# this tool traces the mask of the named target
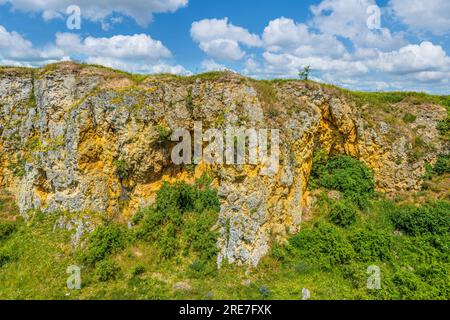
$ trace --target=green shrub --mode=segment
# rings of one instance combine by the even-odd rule
[[[136,265],[131,271],[132,276],[135,277],[141,275],[145,273],[145,267],[143,265],[139,264],[140,265]]]
[[[428,180],[436,176],[442,175],[450,173],[450,155],[439,155],[435,164],[433,165],[432,165],[428,163],[425,164],[425,174],[423,178],[424,180]]]
[[[403,117],[403,121],[406,123],[411,123],[415,122],[417,117],[414,115],[407,112],[406,112]]]
[[[193,98],[192,93],[192,89],[189,89],[188,92],[188,96],[186,98],[186,108],[190,111],[192,111],[194,108]]]
[[[308,259],[313,259],[320,268],[330,269],[334,266],[349,263],[354,257],[355,253],[351,244],[345,236],[345,234],[336,227],[327,223],[317,223],[313,229],[308,229],[304,230],[290,240],[289,243],[294,249],[301,253],[302,256]]]
[[[104,282],[117,279],[121,271],[120,267],[115,263],[116,262],[105,260],[107,261],[102,261],[97,264],[95,271],[95,275],[98,280]]]
[[[437,128],[441,134],[442,135],[448,137],[450,134],[450,117],[446,117],[448,118],[438,121],[437,126]]]
[[[116,160],[114,163],[114,164],[116,168],[116,174],[120,180],[125,180],[130,176],[131,172],[131,168],[128,163],[124,160]]]
[[[6,264],[11,260],[11,257],[9,253],[5,252],[2,250],[0,250],[0,267],[1,267]]]
[[[447,174],[445,173],[450,173],[450,155],[439,155],[435,164],[433,168],[434,173],[438,175]]]
[[[5,240],[9,237],[14,233],[16,229],[16,225],[14,223],[8,222],[2,222],[4,223],[0,223],[0,241]]]
[[[373,172],[363,163],[358,160],[351,157],[342,155],[330,158],[326,161],[326,154],[320,152],[315,160],[318,162],[313,163],[313,168],[311,176],[313,184],[328,189],[340,191],[344,196],[360,208],[365,208],[368,204],[368,200],[374,193],[375,186]]]
[[[393,242],[393,237],[389,232],[382,230],[378,230],[372,227],[366,227],[355,230],[349,238],[356,254],[356,259],[364,262],[389,261],[392,259]]]
[[[10,248],[1,248],[0,251],[0,268],[10,262],[17,260],[18,257],[16,252],[15,252]]]
[[[328,217],[329,221],[338,226],[343,227],[348,227],[356,223],[357,219],[357,209],[347,200],[343,199],[343,200],[334,201],[331,203],[329,216]]]
[[[438,235],[444,235],[450,233],[450,203],[446,201],[439,201],[434,203],[430,203],[420,206],[407,205],[397,208],[391,215],[391,219],[395,227],[409,235],[413,236],[417,236],[429,234]]]
[[[313,159],[312,169],[311,171],[309,180],[308,187],[311,190],[319,188],[321,185],[320,181],[321,177],[325,174],[327,169],[328,155],[324,149],[314,150]]]
[[[191,272],[192,273],[197,274],[202,273],[205,271],[206,267],[205,262],[201,260],[195,260],[194,262],[189,265],[189,269]]]
[[[88,240],[88,244],[85,252],[83,255],[83,262],[87,263],[92,265],[102,260],[110,254],[116,253],[121,250],[126,246],[128,238],[127,234],[127,230],[122,226],[114,224],[99,226],[90,236]]]
[[[192,214],[187,218],[183,232],[187,244],[187,248],[191,248],[195,252],[197,252],[200,258],[204,260],[212,259],[218,253],[217,244],[217,232],[212,230],[217,220],[217,215],[215,212],[207,211],[200,216]]]
[[[171,140],[170,139],[170,138],[172,134],[172,130],[169,128],[162,126],[158,126],[158,143],[160,143],[161,144]]]
[[[220,204],[217,191],[210,188],[211,180],[204,174],[193,186],[181,181],[171,185],[165,182],[157,193],[155,204],[142,210],[136,215],[136,219],[139,223],[136,234],[139,239],[155,242],[160,250],[161,258],[171,258],[180,250],[185,252],[192,252],[199,258],[205,260],[211,259],[217,254],[217,233],[213,227],[217,220],[217,214],[220,208]]]

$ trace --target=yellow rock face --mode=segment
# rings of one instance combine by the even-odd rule
[[[21,212],[39,208],[45,211],[64,210],[75,212],[91,211],[126,221],[140,208],[151,204],[163,182],[187,181],[192,182],[206,172],[211,175],[221,198],[221,210],[218,223],[221,234],[219,264],[225,259],[231,262],[256,264],[267,251],[271,241],[284,241],[288,233],[297,231],[303,215],[313,200],[307,189],[314,151],[324,149],[330,154],[344,153],[360,159],[374,170],[378,189],[385,192],[419,189],[426,162],[432,161],[446,146],[439,140],[435,122],[446,115],[445,108],[438,106],[423,108],[416,104],[410,109],[417,117],[417,125],[401,126],[394,116],[366,106],[361,108],[341,93],[310,83],[291,81],[271,83],[259,82],[230,73],[224,73],[214,77],[149,77],[138,85],[125,75],[106,70],[66,63],[49,70],[40,70],[21,73],[7,72],[0,73],[0,87],[5,94],[0,99],[0,186],[9,190],[16,198]],[[201,121],[203,129],[236,127],[280,130],[280,163],[278,171],[268,176],[260,175],[261,165],[208,165],[203,162],[195,166],[175,166],[169,156],[175,144],[167,133],[182,127],[193,133],[194,121]],[[423,132],[427,142],[434,145],[432,151],[422,154],[414,144],[416,132]],[[392,106],[393,113],[403,111],[406,106]]]

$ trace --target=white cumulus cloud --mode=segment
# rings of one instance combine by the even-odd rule
[[[68,54],[81,54],[89,56],[98,56],[119,59],[128,59],[152,61],[171,57],[171,52],[160,41],[154,40],[148,35],[144,34],[137,34],[129,36],[122,35],[118,35],[107,38],[102,38],[88,37],[82,40],[79,35],[70,33],[58,33],[56,36],[56,43],[57,47],[63,50]]]
[[[191,36],[193,40],[199,44],[200,49],[206,53],[210,57],[222,60],[232,60],[234,61],[242,59],[245,55],[245,51],[242,51],[241,44],[251,47],[257,47],[262,45],[262,42],[259,36],[251,33],[246,29],[232,24],[228,22],[228,18],[222,19],[206,19],[194,22],[191,27]]]
[[[371,62],[374,68],[387,72],[395,74],[404,74],[430,72],[450,70],[450,59],[441,46],[425,41],[418,45],[408,45],[396,51],[384,53],[380,53],[379,58],[374,60]]]
[[[324,0],[317,5],[310,8],[314,16],[309,24],[326,34],[330,34],[340,36],[351,40],[354,45],[358,47],[375,47],[382,50],[397,49],[407,42],[400,33],[393,34],[390,30],[380,25],[380,28],[373,28],[369,22],[373,13],[368,9],[376,5],[375,0]]]
[[[126,35],[118,35],[106,38],[87,37],[83,39],[78,34],[68,33],[57,33],[55,42],[42,47],[37,47],[31,42],[16,32],[7,30],[0,24],[0,64],[5,65],[35,67],[54,62],[74,59],[93,64],[98,64],[135,73],[164,73],[189,74],[190,72],[181,66],[171,63],[173,53],[160,41],[152,39],[149,35],[144,34]]]
[[[418,32],[426,32],[428,31],[438,35],[444,35],[450,33],[450,1],[446,0],[429,0],[425,1],[421,0],[390,0],[389,7],[392,11],[393,15],[412,30]]]
[[[181,66],[169,64],[167,61],[172,55],[169,49],[163,45],[161,41],[155,40],[148,35],[144,34],[126,35],[118,35],[107,38],[98,38],[89,36],[83,39],[77,34],[67,33],[58,33],[56,36],[56,46],[66,54],[74,58],[79,57],[88,63],[99,64],[114,68],[137,73],[168,73],[185,74],[190,73]]]
[[[152,20],[153,13],[173,12],[187,5],[189,0],[96,0],[6,0],[0,0],[0,4],[10,3],[13,9],[29,12],[36,12],[41,13],[44,19],[48,20],[60,17],[65,16],[67,8],[71,5],[78,5],[81,9],[82,17],[97,22],[102,22],[115,13],[131,17],[139,24],[144,26],[149,24]]]

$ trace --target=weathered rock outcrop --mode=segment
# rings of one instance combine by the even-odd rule
[[[58,210],[96,212],[126,220],[140,207],[151,203],[163,180],[192,180],[206,170],[213,176],[221,198],[219,260],[256,265],[261,257],[267,253],[271,241],[284,239],[287,232],[296,231],[308,201],[307,185],[314,151],[322,147],[333,153],[343,152],[359,158],[373,168],[379,190],[388,193],[419,190],[426,162],[431,162],[446,148],[436,129],[436,121],[446,116],[446,109],[437,105],[410,105],[404,102],[393,106],[387,111],[365,106],[359,107],[338,90],[298,81],[259,82],[230,73],[224,73],[184,78],[169,76],[151,76],[142,81],[121,73],[97,67],[63,63],[38,70],[18,69],[0,69],[0,186],[14,193],[21,213],[37,208],[48,212]],[[194,168],[173,165],[170,156],[173,145],[164,134],[168,129],[187,128],[193,131],[194,121],[202,121],[204,128],[246,127],[280,129],[280,170],[273,176],[258,175],[260,167],[255,165],[199,165]],[[399,116],[406,110],[416,116],[415,123],[405,125]],[[126,178],[117,174],[117,163],[126,164]]]

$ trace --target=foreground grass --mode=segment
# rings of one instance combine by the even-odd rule
[[[0,267],[0,299],[300,299],[302,288],[310,290],[312,299],[450,299],[449,234],[411,236],[398,231],[388,218],[388,213],[394,210],[393,204],[382,200],[373,200],[367,211],[359,215],[356,223],[348,228],[339,227],[329,222],[325,213],[304,224],[302,232],[291,240],[288,246],[276,246],[270,256],[263,259],[258,268],[251,270],[235,265],[227,265],[220,269],[194,269],[190,257],[181,255],[168,259],[161,259],[159,248],[155,244],[144,241],[137,241],[107,258],[119,267],[115,276],[105,281],[99,280],[96,268],[80,264],[80,252],[70,248],[68,231],[53,231],[53,225],[58,216],[34,217],[31,223],[16,221],[16,231],[6,239],[2,239],[0,252],[11,257]],[[66,284],[68,276],[65,269],[72,264],[81,266],[82,290],[68,290]],[[382,290],[370,290],[366,289],[367,267],[375,264],[381,268]],[[354,239],[365,239],[361,249],[361,242]]]

